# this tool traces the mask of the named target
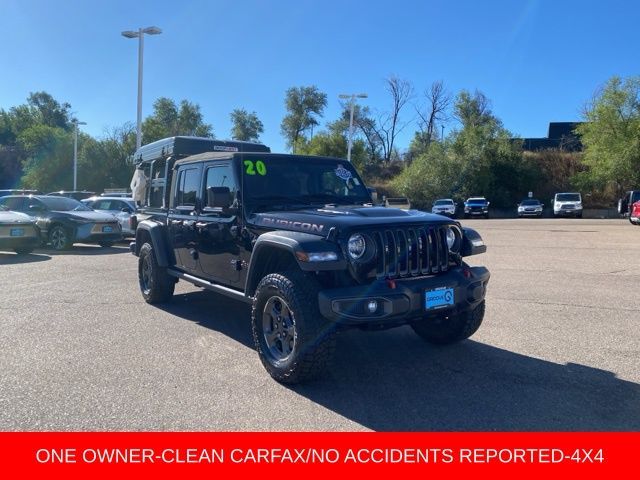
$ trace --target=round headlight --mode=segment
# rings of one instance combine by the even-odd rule
[[[349,237],[348,243],[348,252],[351,258],[355,260],[360,259],[364,254],[366,250],[366,242],[364,236],[360,234],[354,234]]]
[[[446,238],[448,247],[451,251],[452,248],[455,244],[456,240],[456,236],[454,231],[450,228],[449,227],[446,231]]]
[[[455,253],[459,253],[461,246],[461,238],[460,231],[453,227],[448,227],[446,230],[446,239],[448,248],[450,252]]]

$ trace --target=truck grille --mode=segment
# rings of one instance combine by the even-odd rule
[[[378,253],[377,258],[376,277],[381,278],[395,278],[430,275],[447,271],[449,266],[449,253],[446,240],[446,226],[441,226],[405,229],[389,229],[375,232],[371,235],[376,243]]]

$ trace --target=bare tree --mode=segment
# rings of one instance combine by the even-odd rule
[[[383,161],[388,163],[394,153],[394,144],[397,136],[406,126],[410,122],[401,122],[400,117],[400,113],[413,96],[413,88],[410,82],[391,75],[386,81],[386,89],[392,97],[392,107],[390,112],[383,113],[379,118],[377,123],[373,123],[369,125],[372,130],[379,139],[382,150]]]
[[[419,125],[422,135],[426,139],[427,145],[437,136],[436,128],[439,123],[443,123],[448,120],[447,110],[449,109],[451,102],[451,97],[444,87],[443,81],[439,80],[432,83],[429,89],[424,91],[424,95],[426,102],[424,110],[416,106],[416,111],[419,117]]]

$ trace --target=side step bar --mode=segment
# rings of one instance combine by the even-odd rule
[[[254,297],[247,297],[242,292],[223,286],[213,283],[173,269],[167,269],[168,274],[196,285],[220,294],[248,303],[252,303]]]

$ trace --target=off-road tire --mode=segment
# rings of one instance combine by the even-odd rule
[[[14,251],[19,255],[25,255],[30,253],[35,249],[31,248],[15,248]]]
[[[70,232],[61,225],[58,224],[53,226],[49,233],[49,241],[53,249],[58,251],[67,250],[73,245],[72,236]]]
[[[448,317],[444,316],[436,319],[426,319],[416,322],[411,325],[414,331],[424,340],[430,343],[438,345],[446,345],[458,342],[471,337],[478,329],[483,321],[485,310],[485,301],[483,301],[471,311]]]
[[[328,369],[335,349],[335,325],[322,317],[318,305],[318,297],[319,285],[314,278],[298,270],[291,270],[286,272],[269,274],[259,282],[254,296],[251,319],[254,344],[264,367],[276,381],[286,384],[294,384],[310,380],[319,376]],[[274,296],[285,302],[292,315],[295,334],[294,344],[288,357],[280,359],[272,354],[266,340],[263,318],[265,307]]]
[[[140,290],[145,301],[150,304],[163,303],[170,301],[173,295],[175,287],[175,279],[167,273],[167,269],[158,265],[152,246],[148,243],[144,243],[140,249],[138,263],[138,275]]]

